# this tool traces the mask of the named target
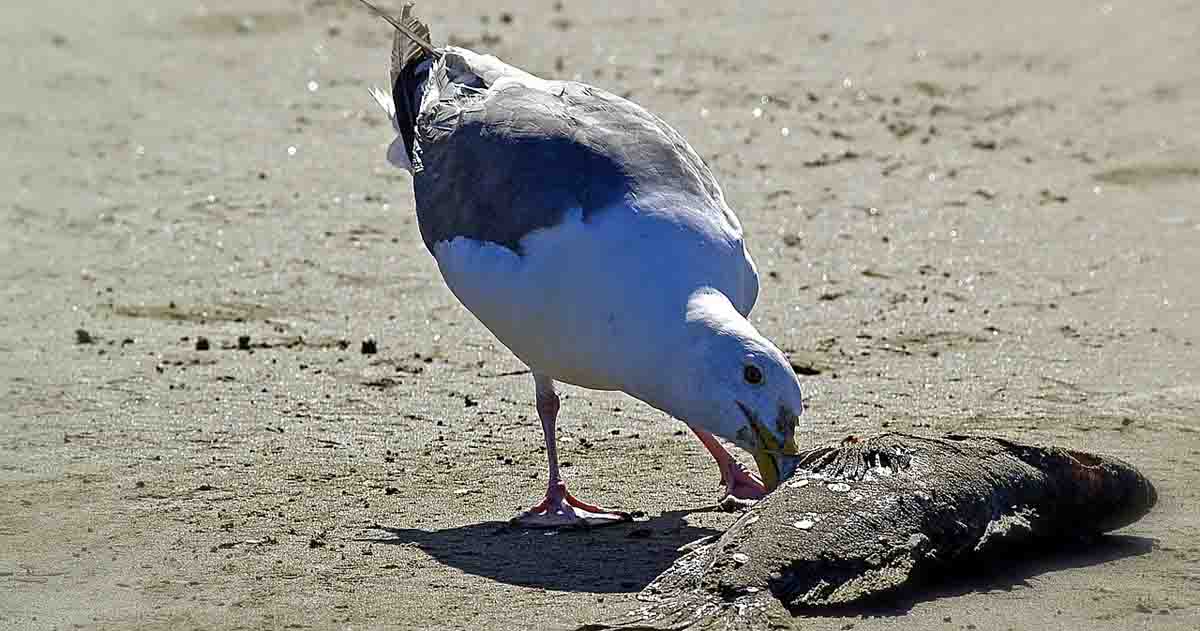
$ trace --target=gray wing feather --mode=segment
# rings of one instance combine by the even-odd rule
[[[430,74],[438,89],[428,94],[417,121],[414,184],[420,228],[427,247],[460,236],[496,243],[520,252],[520,239],[531,231],[557,224],[568,210],[579,209],[585,219],[625,202],[633,208],[686,208],[693,212],[715,213],[739,235],[740,228],[709,169],[677,132],[642,108],[622,98],[581,83],[544,81],[492,58],[449,49]]]

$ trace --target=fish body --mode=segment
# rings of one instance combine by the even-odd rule
[[[706,629],[770,629],[773,617],[805,614],[879,603],[902,588],[911,589],[936,570],[1045,553],[1045,542],[1089,538],[1131,524],[1149,512],[1158,499],[1153,484],[1130,465],[1118,459],[1052,447],[1030,446],[994,437],[955,435],[932,437],[887,433],[802,452],[792,478],[746,513],[715,541],[701,543],[645,588],[639,597],[650,604],[615,626],[591,625],[591,629],[673,628]]]

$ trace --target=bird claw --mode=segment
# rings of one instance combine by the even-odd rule
[[[510,524],[521,527],[542,529],[555,528],[559,529],[590,528],[632,521],[631,514],[620,511],[610,511],[579,500],[568,492],[564,483],[560,483],[550,488],[542,501],[535,506],[510,520]]]
[[[753,506],[759,501],[758,499],[740,498],[730,494],[726,494],[717,501],[717,508],[722,511],[731,513],[746,510]]]
[[[721,483],[725,488],[725,493],[718,502],[718,507],[725,511],[732,512],[750,507],[766,496],[767,492],[766,488],[759,478],[740,463],[735,462],[722,471]]]

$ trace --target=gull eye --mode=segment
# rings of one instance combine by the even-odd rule
[[[764,378],[762,371],[757,366],[751,365],[747,365],[744,369],[743,376],[746,382],[753,385],[757,385],[762,383]]]

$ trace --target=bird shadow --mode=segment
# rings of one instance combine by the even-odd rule
[[[688,514],[716,510],[710,507],[690,510],[670,511],[652,519],[590,529],[564,530],[534,530],[517,527],[504,522],[487,522],[435,530],[374,526],[386,536],[354,539],[373,544],[415,546],[444,564],[468,573],[514,585],[572,592],[619,593],[638,592],[684,554],[679,548],[698,539],[721,534],[718,530],[688,525],[685,519]]]
[[[1029,580],[1044,574],[1065,570],[1090,567],[1126,558],[1146,555],[1156,548],[1157,540],[1127,535],[1101,535],[1093,538],[1048,541],[1023,548],[1021,557],[993,556],[975,559],[969,563],[940,568],[937,573],[923,576],[896,591],[880,595],[865,603],[838,608],[815,610],[801,609],[793,610],[793,614],[801,616],[819,615],[824,616],[881,617],[905,616],[919,603],[974,593],[1005,592],[1032,587]]]

